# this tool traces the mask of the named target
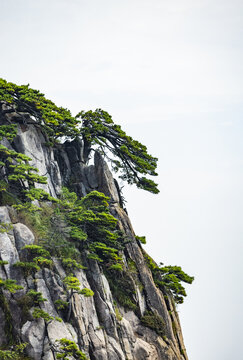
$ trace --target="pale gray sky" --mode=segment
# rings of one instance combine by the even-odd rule
[[[243,358],[241,328],[243,317],[241,308],[243,301],[242,271],[243,143],[243,101],[242,97],[243,71],[243,2],[239,0],[101,0],[0,0],[1,56],[1,78],[20,84],[30,83],[31,87],[39,89],[59,105],[69,108],[75,114],[80,110],[94,109],[100,107],[113,115],[114,121],[122,125],[127,133],[145,144],[153,155],[159,158],[159,181],[161,193],[157,196],[126,186],[127,208],[137,234],[147,236],[146,250],[159,262],[174,265],[181,265],[184,270],[195,277],[195,281],[188,289],[188,296],[183,304],[178,307],[188,354],[190,360],[227,360]]]

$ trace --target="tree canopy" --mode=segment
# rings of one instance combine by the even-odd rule
[[[151,271],[156,285],[165,293],[170,293],[175,302],[179,304],[184,302],[184,297],[187,297],[186,291],[181,282],[185,283],[190,284],[194,281],[194,277],[189,275],[183,271],[180,266],[172,266],[168,265],[163,267],[161,262],[159,267],[150,256],[143,250],[143,254],[147,264]]]
[[[130,184],[136,184],[138,188],[141,188],[149,191],[153,193],[158,193],[159,191],[154,181],[145,177],[144,175],[156,176],[157,159],[148,154],[146,146],[129,136],[121,129],[121,126],[115,124],[108,112],[104,111],[101,109],[97,109],[94,111],[81,112],[75,117],[82,119],[82,127],[80,131],[84,141],[85,149],[85,156],[88,157],[92,145],[97,145],[99,151],[111,161],[113,170],[121,173],[120,178],[126,181]]]
[[[19,121],[26,123],[30,122],[41,127],[48,139],[49,144],[53,145],[61,138],[73,139],[76,137],[82,137],[84,145],[84,161],[88,162],[91,150],[97,150],[104,156],[111,161],[112,167],[114,171],[119,172],[119,177],[130,184],[134,184],[139,188],[146,190],[153,193],[158,193],[157,184],[146,176],[156,176],[157,158],[148,154],[146,146],[126,134],[119,125],[115,124],[108,112],[100,109],[92,110],[86,112],[82,111],[74,117],[68,109],[56,106],[52,101],[45,98],[44,94],[36,90],[30,88],[29,85],[17,85],[0,78],[0,103],[7,105],[0,110],[0,117],[7,113],[16,112],[19,116]],[[8,136],[9,140],[13,140],[15,129],[4,128],[1,124],[1,134],[3,137],[5,132]]]
[[[182,270],[180,266],[159,266],[158,270],[161,276],[161,280],[159,280],[156,282],[158,286],[166,289],[170,291],[176,303],[183,303],[184,299],[183,297],[187,296],[185,289],[180,282],[184,282],[188,284],[192,284],[194,277],[187,274]]]
[[[45,98],[44,94],[36,90],[30,88],[29,85],[17,85],[0,78],[0,102],[3,102],[14,105],[14,110],[22,115],[23,121],[29,122],[25,115],[30,114],[34,121],[42,127],[44,131],[48,136],[51,142],[63,136],[74,137],[78,135],[79,131],[77,127],[77,120],[73,117],[68,109],[56,106],[52,101]],[[11,112],[11,108],[1,111],[4,113]]]

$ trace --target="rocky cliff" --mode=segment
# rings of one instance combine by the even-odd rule
[[[2,225],[0,236],[0,290],[0,349],[12,352],[12,358],[22,358],[51,360],[59,358],[103,360],[183,360],[187,359],[178,316],[172,297],[164,293],[156,286],[144,252],[141,245],[136,238],[127,212],[123,209],[119,189],[106,163],[100,154],[96,152],[93,165],[85,165],[83,159],[83,144],[79,140],[67,141],[51,147],[46,144],[46,139],[40,127],[27,122],[28,114],[24,115],[6,111],[2,111],[1,124],[17,124],[17,135],[12,141],[3,139],[2,144],[9,149],[26,155],[31,158],[30,165],[39,169],[39,174],[47,177],[47,183],[38,185],[55,198],[59,196],[63,186],[71,185],[73,190],[82,198],[94,190],[101,192],[110,198],[109,203],[110,213],[118,220],[117,227],[127,238],[120,253],[124,269],[122,273],[105,271],[101,263],[88,255],[86,249],[82,254],[82,268],[73,267],[72,274],[86,292],[82,293],[73,291],[71,296],[64,279],[68,277],[68,269],[59,257],[52,257],[52,266],[42,266],[32,271],[13,265],[26,259],[25,245],[39,244],[40,238],[36,232],[35,226],[31,226],[26,216],[21,215],[6,200],[2,200],[0,211],[0,221]],[[15,355],[15,344],[26,343],[25,355]],[[6,279],[15,280],[22,288],[11,292],[11,287],[6,286]],[[130,308],[120,297],[123,291],[131,300]],[[69,344],[73,349],[68,352],[67,345],[60,344],[59,339],[71,340]],[[34,299],[29,295],[38,293],[45,301]],[[44,310],[41,316],[32,316],[35,309]],[[87,288],[93,291],[93,296],[87,296]],[[45,206],[53,206],[48,201]],[[61,231],[65,232],[65,222]],[[7,109],[2,104],[2,110]],[[0,170],[4,172],[4,165]],[[49,314],[48,318],[43,314]]]

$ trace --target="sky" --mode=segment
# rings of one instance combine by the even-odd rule
[[[1,36],[0,77],[20,85],[29,83],[32,88],[39,89],[58,105],[69,108],[74,115],[80,111],[101,108],[109,112],[117,123],[131,136],[146,145],[149,153],[159,158],[158,171],[159,195],[154,195],[127,185],[123,189],[127,202],[127,209],[137,235],[145,235],[147,239],[146,251],[158,262],[170,265],[180,265],[185,272],[196,277],[194,283],[186,287],[188,295],[183,304],[178,306],[185,343],[190,360],[227,360],[243,358],[241,327],[243,320],[242,306],[243,300],[242,262],[243,146],[242,138],[243,130],[243,2],[238,0],[101,0],[0,0],[0,26]]]

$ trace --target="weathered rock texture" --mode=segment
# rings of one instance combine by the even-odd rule
[[[83,286],[94,291],[94,297],[86,297],[76,294],[72,298],[71,318],[67,323],[64,317],[62,322],[53,320],[46,324],[43,319],[33,320],[30,315],[23,314],[19,300],[28,290],[33,289],[41,292],[48,301],[41,304],[41,308],[53,316],[62,317],[62,313],[55,306],[56,299],[66,299],[63,281],[66,275],[59,259],[54,259],[55,268],[41,270],[34,275],[26,277],[21,271],[12,266],[21,256],[21,249],[25,244],[35,244],[35,237],[29,228],[13,216],[13,212],[10,207],[0,207],[0,221],[5,223],[12,222],[14,226],[8,232],[0,234],[0,259],[8,261],[7,265],[0,267],[0,278],[4,279],[8,278],[16,279],[18,284],[23,286],[23,290],[12,294],[6,293],[15,338],[28,343],[27,352],[29,357],[36,360],[42,359],[49,360],[56,359],[55,350],[57,346],[56,339],[66,338],[74,341],[87,356],[92,360],[183,360],[187,359],[178,316],[170,299],[165,299],[162,293],[155,285],[151,273],[146,264],[140,246],[135,239],[133,229],[127,214],[120,205],[120,200],[117,187],[107,165],[99,154],[95,154],[94,165],[87,166],[83,163],[82,154],[82,143],[78,141],[66,142],[53,149],[45,146],[45,138],[39,129],[33,125],[18,125],[18,134],[11,146],[15,149],[31,157],[33,165],[39,169],[39,174],[47,176],[48,184],[42,187],[52,195],[57,197],[62,186],[72,182],[78,195],[83,196],[94,189],[100,191],[111,198],[110,205],[110,211],[118,220],[119,227],[123,230],[131,241],[127,243],[123,256],[126,265],[130,259],[134,261],[138,271],[136,275],[143,286],[136,286],[136,292],[137,312],[127,311],[119,305],[119,300],[115,302],[109,284],[99,264],[92,260],[87,260],[87,270],[81,270],[75,271],[75,275]],[[140,319],[146,310],[152,311],[163,319],[165,326],[163,338],[154,331],[142,325]],[[6,332],[6,314],[0,306],[0,346],[5,345],[8,340]]]

